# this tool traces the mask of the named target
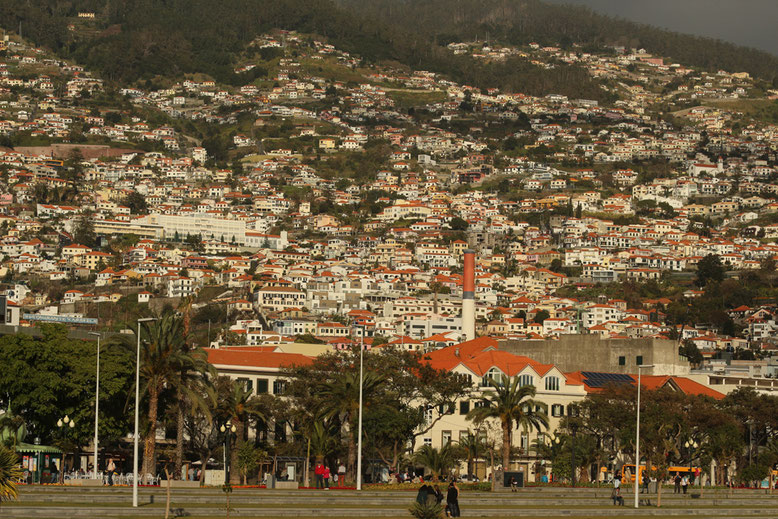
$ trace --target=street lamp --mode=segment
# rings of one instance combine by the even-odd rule
[[[571,463],[572,467],[571,477],[572,487],[574,488],[576,484],[576,476],[575,471],[576,473],[575,452],[575,442],[576,434],[578,426],[574,424],[571,427],[572,439],[571,444]]]
[[[230,443],[232,434],[237,431],[237,427],[228,420],[226,423],[220,426],[220,432],[225,433],[225,453],[224,457],[225,461],[225,485],[229,485],[230,479],[230,468],[229,464],[230,460]]]
[[[640,441],[640,406],[641,384],[641,370],[644,369],[653,368],[655,365],[650,364],[646,365],[638,365],[637,407],[636,420],[635,468],[634,503],[634,508],[639,508],[639,501],[640,467],[639,445]]]
[[[97,350],[96,373],[95,409],[94,440],[94,456],[95,478],[97,478],[98,460],[98,435],[99,413],[99,401],[100,367],[100,348],[101,334],[96,332],[89,332],[89,335],[97,336]]]
[[[357,464],[357,475],[356,490],[360,491],[362,488],[362,434],[363,412],[363,366],[364,338],[365,328],[363,325],[360,337],[360,370],[359,393],[359,406],[358,429],[358,441]]]
[[[141,318],[137,320],[138,324],[137,340],[136,359],[135,402],[134,445],[133,450],[134,454],[133,465],[133,507],[138,508],[138,452],[139,444],[138,440],[139,432],[139,379],[140,357],[141,333],[141,323],[155,321],[157,318]],[[154,435],[156,431],[151,431],[150,434]]]
[[[58,428],[62,431],[63,439],[67,434],[68,429],[73,429],[75,426],[75,422],[67,415],[63,416],[65,417],[59,419],[56,424]],[[64,476],[65,462],[64,455],[63,453],[62,466],[60,471],[61,477],[61,482],[64,481]]]

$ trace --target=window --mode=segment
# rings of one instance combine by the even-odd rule
[[[460,402],[459,409],[459,414],[462,415],[466,415],[470,410],[470,402],[466,400]]]
[[[564,413],[564,408],[562,405],[558,404],[553,404],[552,407],[552,416],[555,417],[562,417]]]
[[[273,382],[273,394],[283,394],[283,393],[285,389],[285,381],[279,380],[277,380]]]
[[[425,423],[430,423],[434,418],[434,406],[427,406],[425,410],[424,415]]]
[[[490,381],[493,380],[496,382],[500,381],[502,376],[502,372],[496,368],[491,368],[483,378],[482,377],[481,387],[487,387],[491,386]]]
[[[431,446],[432,446],[432,439],[430,438],[424,438],[423,441],[424,445]]]
[[[533,379],[532,375],[524,374],[526,375],[521,375],[520,380],[520,386],[528,386],[533,385],[534,380]]]
[[[264,394],[268,393],[268,379],[261,378],[257,378],[256,382],[257,386],[257,394]]]
[[[619,356],[618,361],[618,365],[621,366],[625,366],[626,362],[626,360],[625,356]]]
[[[452,432],[450,431],[442,431],[442,436],[441,447],[444,447],[450,443],[452,439]]]
[[[638,366],[643,365],[643,356],[641,355],[637,356],[636,357],[636,363]]]
[[[559,391],[559,378],[554,376],[550,376],[545,378],[545,389],[548,391]]]
[[[579,410],[577,406],[572,404],[568,406],[568,416],[572,417],[576,417],[579,416]]]
[[[285,424],[276,423],[274,429],[275,442],[286,442],[287,435],[286,434],[286,429]]]
[[[242,384],[245,390],[251,393],[253,390],[253,382],[251,379],[245,378],[238,378],[237,381]]]

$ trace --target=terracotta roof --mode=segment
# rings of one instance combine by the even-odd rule
[[[212,364],[217,365],[250,367],[265,368],[280,368],[298,366],[305,366],[313,363],[313,358],[304,355],[288,353],[278,353],[270,351],[256,351],[256,349],[247,348],[225,349],[217,349],[207,348],[208,361]]]

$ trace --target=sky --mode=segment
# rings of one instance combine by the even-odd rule
[[[778,55],[778,0],[546,0],[555,3],[585,5],[599,12],[665,28],[675,31],[717,38],[739,44],[758,48]]]

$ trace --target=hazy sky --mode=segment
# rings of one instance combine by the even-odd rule
[[[762,49],[778,55],[778,0],[546,0],[556,3],[578,4],[587,6],[599,12],[665,28],[675,31],[712,37]]]

